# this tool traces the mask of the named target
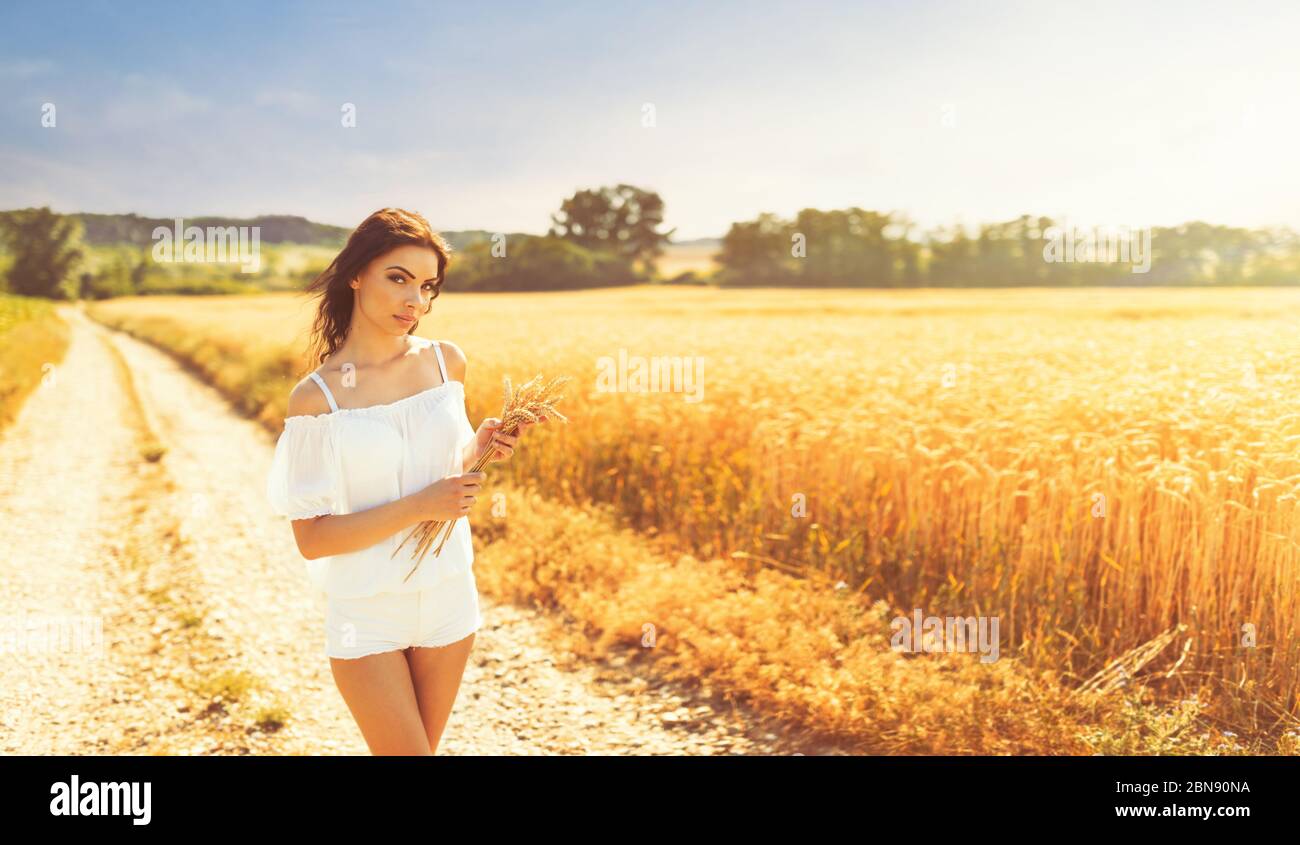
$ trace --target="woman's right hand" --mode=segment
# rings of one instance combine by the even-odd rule
[[[419,521],[451,521],[468,514],[476,499],[486,474],[483,470],[448,476],[425,487],[414,495]]]

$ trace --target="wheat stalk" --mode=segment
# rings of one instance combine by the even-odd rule
[[[541,417],[554,418],[567,423],[567,418],[556,409],[554,404],[564,397],[555,393],[564,384],[571,381],[571,377],[559,377],[543,385],[540,374],[513,391],[509,376],[503,377],[503,403],[499,431],[506,434],[514,434],[523,422],[536,423]],[[420,537],[415,552],[416,564],[404,578],[403,583],[414,573],[422,561],[429,547],[441,533],[442,538],[433,554],[437,556],[454,528],[455,520],[431,520],[423,522],[407,536],[390,557],[395,556],[412,537]],[[497,450],[489,447],[478,459],[469,472],[479,472],[491,459]]]

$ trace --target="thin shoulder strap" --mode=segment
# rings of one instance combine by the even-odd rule
[[[438,361],[440,370],[444,383],[448,382],[448,379],[440,343],[436,341],[431,340],[431,342],[434,346]]]
[[[317,372],[313,371],[310,375],[320,387],[324,393],[329,403],[332,412],[340,410],[332,394],[323,379],[319,376]]]

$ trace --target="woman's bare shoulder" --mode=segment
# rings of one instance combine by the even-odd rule
[[[289,396],[286,411],[286,417],[299,416],[313,416],[324,413],[328,413],[330,409],[324,394],[314,380],[308,376],[302,379],[293,389]]]
[[[467,366],[467,360],[463,350],[453,342],[446,340],[440,340],[436,342],[442,347],[444,359],[446,363],[448,374],[452,380],[463,382],[466,374]]]

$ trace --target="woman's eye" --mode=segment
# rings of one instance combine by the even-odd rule
[[[429,290],[433,290],[435,286],[431,283],[425,283],[424,287]]]

